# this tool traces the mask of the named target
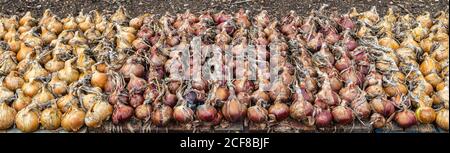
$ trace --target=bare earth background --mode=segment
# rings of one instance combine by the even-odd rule
[[[360,11],[368,10],[371,6],[376,6],[379,13],[383,15],[388,7],[393,7],[396,12],[419,14],[425,11],[435,12],[448,9],[449,0],[334,0],[245,0],[158,0],[0,0],[0,13],[11,15],[22,15],[29,10],[36,16],[40,16],[45,9],[49,8],[55,13],[61,16],[66,16],[70,14],[75,15],[82,9],[86,12],[96,9],[109,13],[115,10],[121,5],[125,6],[129,14],[133,17],[145,12],[159,14],[163,14],[167,12],[173,13],[184,12],[187,8],[195,12],[208,9],[223,10],[230,12],[234,12],[240,8],[249,9],[253,14],[262,10],[266,10],[270,12],[272,16],[277,17],[283,16],[290,10],[294,10],[299,13],[306,13],[313,9],[317,9],[323,4],[330,4],[330,9],[339,11],[343,13],[347,12],[351,7],[355,7]]]

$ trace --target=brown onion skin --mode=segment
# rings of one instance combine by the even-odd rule
[[[412,126],[417,124],[417,122],[416,118],[414,114],[415,113],[410,110],[406,109],[402,111],[397,113],[394,118],[394,119],[399,126],[403,128],[408,128]]]
[[[177,106],[173,108],[173,118],[178,122],[183,124],[192,122],[194,119],[194,114],[193,110],[185,105],[186,104],[184,101],[184,104]]]
[[[134,111],[132,107],[125,105],[120,102],[115,105],[114,106],[114,110],[112,116],[112,120],[114,124],[118,124],[122,122],[126,121],[132,117],[133,115],[133,111]]]
[[[13,127],[14,123],[15,117],[17,113],[16,110],[15,110],[7,105],[5,102],[1,102],[3,103],[0,103],[0,117],[1,115],[0,122],[0,130],[4,130],[9,129],[12,125]]]
[[[441,128],[448,131],[449,129],[449,111],[447,108],[445,109],[440,110],[437,114],[436,120],[436,124]]]
[[[423,124],[429,124],[434,122],[436,118],[437,115],[434,109],[430,107],[423,106],[418,108],[417,108],[415,112],[416,116],[416,117],[418,121],[419,122]]]
[[[275,117],[277,121],[281,121],[289,117],[289,106],[284,103],[280,102],[275,102],[274,104],[270,106],[268,110],[269,114],[273,114]]]
[[[316,114],[315,119],[315,123],[316,127],[327,127],[331,126],[331,125],[333,118],[332,114],[331,113],[329,110],[322,110],[324,109],[321,110]]]
[[[237,97],[238,101],[239,101],[247,106],[250,106],[251,104],[251,99],[250,95],[246,92],[239,92],[237,95]]]
[[[355,101],[351,103],[351,107],[355,112],[357,117],[362,119],[366,119],[370,117],[371,113],[371,106],[364,98],[363,100],[357,101]]]
[[[127,85],[127,90],[134,93],[143,93],[145,89],[146,81],[143,79],[138,77],[133,74],[130,74],[130,79]]]

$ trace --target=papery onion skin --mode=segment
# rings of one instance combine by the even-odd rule
[[[127,105],[123,104],[120,102],[119,102],[115,105],[114,106],[114,110],[112,114],[112,120],[114,124],[118,124],[122,122],[126,121],[132,117],[134,113],[133,110],[134,112],[133,108]]]
[[[152,111],[152,106],[149,104],[145,104],[145,103],[141,105],[139,105],[139,106],[135,108],[135,117],[141,120],[146,120],[150,119]]]
[[[386,119],[383,116],[383,115],[377,113],[373,113],[375,114],[372,114],[370,120],[372,124],[372,127],[375,128],[382,128],[384,127],[386,123]]]
[[[61,123],[62,113],[56,108],[48,108],[41,112],[40,118],[40,122],[43,128],[47,129],[48,130],[54,130],[60,127]]]
[[[65,129],[64,130],[71,132],[75,132],[79,130],[85,124],[84,122],[86,113],[79,108],[75,107],[77,106],[71,106],[68,111],[64,114],[63,115],[61,122],[61,126]]]
[[[444,109],[440,110],[437,114],[436,120],[436,124],[441,128],[448,131],[449,129],[449,110],[447,109]]]
[[[26,109],[23,109],[17,113],[15,121],[16,125],[17,128],[23,132],[28,133],[38,130],[39,126],[39,116],[37,112],[28,108],[24,108]]]
[[[328,110],[320,110],[315,116],[315,125],[320,128],[321,127],[327,127],[331,126],[331,125],[333,118],[331,112]]]
[[[0,105],[0,130],[5,130],[11,127],[14,123],[15,117],[17,113],[16,110],[15,110],[7,105],[5,102],[1,102]]]
[[[417,121],[415,115],[413,114],[415,113],[410,110],[405,109],[405,110],[402,111],[397,113],[394,118],[394,119],[399,126],[403,128],[408,128],[412,126],[417,124]]]
[[[417,121],[423,124],[429,124],[434,122],[436,118],[437,114],[433,108],[424,106],[416,109],[415,113],[417,120]]]

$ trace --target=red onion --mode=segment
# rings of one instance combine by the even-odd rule
[[[133,108],[129,106],[125,105],[120,102],[115,105],[114,106],[114,110],[112,115],[112,119],[114,124],[118,124],[122,122],[126,121],[132,117],[133,113]]]
[[[370,102],[371,107],[373,111],[382,115],[385,117],[389,117],[394,113],[395,109],[395,108],[391,101],[388,100],[384,98],[378,98],[380,97],[373,99]]]
[[[316,127],[327,127],[331,126],[331,125],[333,118],[331,112],[328,110],[320,109],[319,107],[319,110],[315,116],[315,123]]]
[[[408,128],[412,126],[417,124],[417,122],[416,118],[414,114],[415,113],[408,109],[404,109],[396,114],[394,119],[399,126],[403,128]]]
[[[273,105],[270,106],[268,110],[269,115],[274,115],[276,120],[279,121],[281,121],[285,119],[289,116],[289,106],[284,103],[283,104],[280,100],[276,100]]]
[[[250,107],[247,111],[247,118],[251,121],[255,123],[263,123],[267,121],[268,119],[268,112],[262,105],[263,100],[260,100],[256,102],[256,105]]]
[[[338,124],[345,125],[353,122],[354,119],[353,112],[351,109],[346,106],[346,102],[344,100],[341,105],[338,106],[333,108],[331,114],[332,112],[332,114],[334,121],[338,123]]]

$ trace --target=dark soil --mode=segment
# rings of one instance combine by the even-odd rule
[[[184,12],[187,8],[195,12],[208,9],[221,10],[225,10],[229,12],[234,12],[241,8],[247,9],[254,13],[262,10],[266,10],[270,12],[272,16],[280,17],[287,13],[291,9],[303,14],[307,13],[312,9],[317,9],[324,4],[329,4],[331,10],[335,10],[345,13],[352,7],[356,7],[360,11],[369,10],[371,6],[376,6],[379,13],[383,15],[388,7],[393,7],[396,12],[419,14],[424,11],[435,12],[442,10],[448,10],[448,6],[449,0],[388,0],[338,0],[334,1],[330,0],[191,0],[126,0],[0,0],[0,13],[8,15],[22,15],[29,10],[36,16],[40,16],[45,9],[50,9],[55,13],[61,16],[66,16],[70,14],[77,15],[80,10],[87,12],[95,9],[109,13],[117,9],[121,5],[126,6],[128,13],[132,16],[136,16],[145,12],[159,14],[163,14],[167,12],[173,13]]]

